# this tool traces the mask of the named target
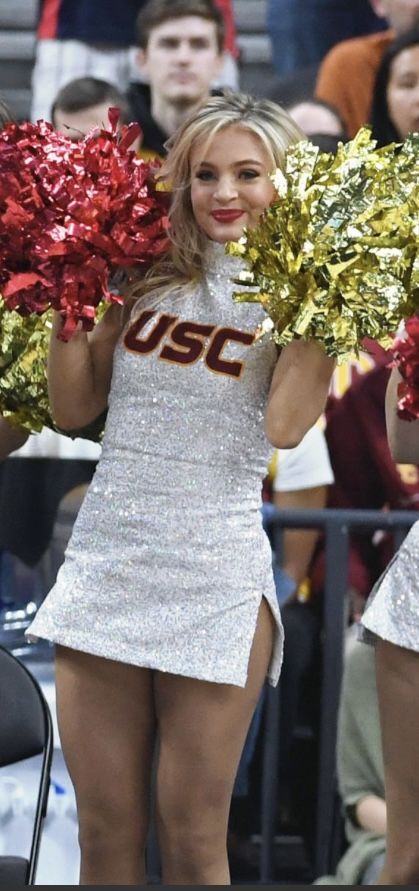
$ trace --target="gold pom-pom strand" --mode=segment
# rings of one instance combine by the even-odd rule
[[[378,150],[368,128],[363,128],[351,142],[339,146],[336,156],[322,152],[307,140],[288,149],[285,172],[277,170],[273,178],[279,196],[264,214],[257,228],[246,231],[241,241],[227,246],[228,253],[243,257],[247,267],[235,281],[256,290],[234,293],[235,301],[260,301],[273,324],[271,334],[277,343],[282,345],[297,337],[318,340],[329,355],[341,362],[360,350],[363,338],[368,337],[387,347],[402,318],[410,315],[419,298],[418,236],[419,232],[419,196],[417,186],[419,136],[413,135],[402,145],[392,144]]]
[[[50,413],[47,391],[47,371],[46,366],[51,325],[50,313],[42,316],[31,315],[23,317],[17,312],[8,310],[0,296],[0,414],[12,422],[32,432],[40,432],[44,426],[56,429]]]
[[[57,428],[51,414],[48,397],[47,368],[47,358],[52,326],[52,310],[48,310],[41,315],[31,314],[23,317],[19,312],[9,310],[0,295],[0,414],[9,421],[31,432],[40,432],[44,426],[56,432],[65,433]],[[101,441],[103,430],[103,422],[84,431],[66,432],[69,437],[83,436],[96,441]],[[103,300],[98,309],[97,318],[100,319],[110,304]]]

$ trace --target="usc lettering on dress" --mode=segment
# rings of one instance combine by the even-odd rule
[[[212,372],[237,378],[241,375],[244,365],[243,361],[224,358],[223,353],[229,343],[238,343],[245,346],[252,346],[256,333],[243,331],[229,327],[223,327],[191,321],[182,321],[176,316],[165,314],[158,314],[151,310],[145,310],[129,328],[124,338],[124,345],[129,351],[144,355],[159,350],[158,357],[162,361],[185,366],[195,364],[202,356],[208,369]]]

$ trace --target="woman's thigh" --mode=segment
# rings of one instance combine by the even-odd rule
[[[165,823],[175,820],[193,823],[198,815],[201,827],[205,822],[205,814],[210,818],[216,813],[220,819],[216,829],[223,833],[227,822],[231,795],[237,768],[249,725],[260,694],[272,654],[274,627],[274,621],[268,604],[262,600],[249,661],[248,678],[244,688],[232,685],[211,683],[185,677],[155,673],[155,699],[160,741],[158,776],[158,810]]]
[[[100,813],[101,809],[113,809],[116,816],[132,809],[131,813],[139,815],[148,804],[150,777],[155,731],[155,716],[153,703],[152,674],[148,670],[84,653],[59,646],[57,650],[56,661],[57,710],[60,735],[64,755],[70,775],[75,787],[80,816],[93,812]]]

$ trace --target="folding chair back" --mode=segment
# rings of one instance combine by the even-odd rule
[[[38,793],[35,811],[31,848],[28,858],[9,856],[0,856],[0,886],[19,885],[34,885],[43,821],[46,813],[53,748],[53,732],[50,711],[39,684],[19,659],[0,645],[0,767],[8,766],[37,755],[42,755],[40,767]]]

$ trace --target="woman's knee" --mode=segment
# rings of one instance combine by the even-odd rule
[[[83,803],[78,802],[79,841],[81,849],[84,853],[91,852],[100,856],[102,851],[107,853],[110,849],[125,850],[130,851],[135,850],[144,851],[146,842],[149,822],[149,811],[148,798],[137,802],[119,800],[117,796],[92,796]]]
[[[206,873],[226,855],[227,823],[223,818],[219,820],[215,814],[211,820],[201,813],[201,816],[195,815],[195,819],[185,819],[165,821],[159,819],[159,842],[162,861],[165,873],[168,869],[170,873],[199,882]]]
[[[201,787],[202,792],[192,783],[193,788],[164,789],[164,794],[159,796],[157,813],[162,854],[189,862],[195,861],[203,864],[206,858],[211,859],[226,843],[229,808],[231,796],[231,784],[223,780],[216,780]]]

